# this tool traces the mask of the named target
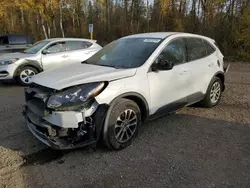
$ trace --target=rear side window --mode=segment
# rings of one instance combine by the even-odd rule
[[[207,56],[207,48],[205,44],[202,39],[198,38],[188,38],[186,39],[187,43],[188,55],[188,60],[191,61],[197,60],[203,58]]]
[[[0,45],[4,45],[9,44],[8,36],[2,36],[4,37],[0,37]]]
[[[208,41],[204,40],[203,39],[205,46],[206,44],[207,51],[207,55],[210,55],[215,52],[214,46],[213,48],[210,43]]]
[[[185,44],[184,44],[182,39],[176,39],[169,43],[161,53],[160,56],[162,56],[161,58],[173,63],[175,65],[176,65],[187,62],[186,61],[186,49]]]
[[[68,50],[69,51],[78,50],[87,48],[88,47],[85,43],[84,41],[68,41],[66,42]]]
[[[93,43],[86,41],[85,42],[86,46],[89,47],[93,45]]]

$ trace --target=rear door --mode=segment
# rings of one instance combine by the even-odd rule
[[[73,40],[71,41],[66,41],[67,49],[69,53],[69,62],[72,63],[81,62],[85,60],[86,60],[86,53],[87,51],[85,50],[89,47],[84,43],[86,42],[82,41]]]
[[[69,52],[69,62],[72,63],[80,62],[84,61],[93,55],[97,51],[96,49],[92,49],[92,43],[87,41],[81,41],[74,40],[70,41],[66,41],[67,49]]]
[[[65,41],[61,41],[59,42],[55,42],[51,44],[46,48],[43,50],[46,50],[47,53],[42,53],[42,65],[44,70],[47,70],[53,68],[59,67],[65,65],[69,63],[69,55],[67,51],[66,50],[66,45]]]
[[[192,71],[192,77],[193,81],[190,83],[189,88],[192,94],[188,99],[190,103],[196,102],[202,99],[205,93],[206,93],[206,89],[210,81],[213,76],[214,72],[212,67],[215,66],[214,61],[214,59],[212,53],[214,53],[213,49],[208,50],[208,46],[207,45],[202,38],[201,38],[190,37],[185,39],[187,47],[188,57],[188,62],[189,66]]]

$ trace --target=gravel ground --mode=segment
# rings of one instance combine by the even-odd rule
[[[217,107],[210,109],[191,107],[184,108],[176,113],[148,123],[141,127],[139,135],[131,146],[121,151],[111,152],[103,148],[99,148],[95,151],[85,149],[68,152],[53,151],[47,148],[31,135],[27,128],[21,115],[23,100],[23,88],[14,84],[5,84],[0,86],[0,123],[0,188],[13,187],[24,188],[43,187],[110,187],[190,187],[199,188],[212,187],[239,188],[250,187],[250,86],[250,64],[232,64],[227,79],[227,88],[223,95],[221,102]]]

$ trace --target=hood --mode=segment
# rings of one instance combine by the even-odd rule
[[[0,60],[6,60],[15,58],[22,59],[32,57],[36,55],[34,54],[29,54],[17,52],[18,53],[9,53],[0,55]]]
[[[136,71],[136,68],[132,69],[116,69],[111,67],[107,67],[94,65],[77,63],[78,64],[73,64],[65,66],[59,68],[51,69],[47,71],[41,73],[33,77],[32,76],[32,81],[37,84],[58,90],[60,90],[71,86],[83,84],[94,82],[103,81],[110,81],[123,78],[128,77],[135,75]]]

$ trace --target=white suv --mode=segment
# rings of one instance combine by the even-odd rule
[[[49,70],[33,77],[33,85],[25,91],[26,101],[24,113],[29,129],[36,137],[49,146],[58,149],[66,149],[85,146],[91,144],[95,145],[100,140],[110,149],[121,149],[127,147],[137,134],[141,123],[148,119],[156,118],[175,111],[181,108],[198,102],[207,107],[212,107],[218,104],[224,87],[224,75],[228,68],[224,70],[223,56],[213,40],[207,37],[183,33],[149,33],[126,36],[109,44],[90,58],[81,63],[56,69]]]

